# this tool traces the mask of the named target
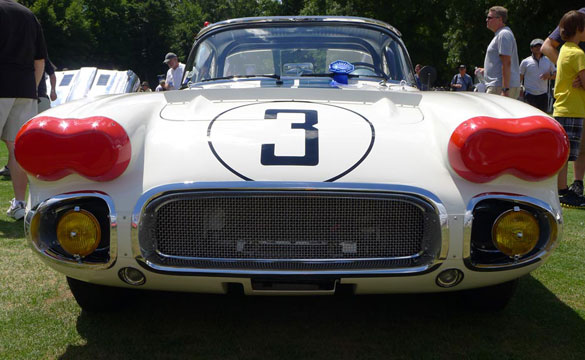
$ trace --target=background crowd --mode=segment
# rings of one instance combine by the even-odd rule
[[[459,64],[466,64],[470,76],[476,67],[483,67],[485,50],[493,35],[485,26],[486,9],[497,4],[506,7],[510,14],[508,25],[513,30],[518,44],[520,58],[530,55],[528,45],[533,38],[544,38],[554,30],[563,14],[569,10],[583,7],[583,1],[569,0],[555,2],[544,0],[511,0],[497,1],[475,0],[398,0],[394,1],[376,0],[300,0],[18,0],[31,9],[42,24],[51,60],[59,68],[77,69],[89,65],[105,69],[132,69],[141,79],[149,82],[153,90],[159,82],[157,75],[166,72],[166,67],[161,62],[167,52],[173,52],[185,63],[196,33],[202,28],[205,21],[214,22],[237,17],[281,15],[345,15],[375,18],[395,26],[402,34],[411,57],[417,63],[431,65],[437,69],[436,85],[447,87]]]
[[[427,1],[423,7],[420,1],[383,2],[378,0],[353,1],[291,0],[195,0],[191,1],[179,0],[23,0],[18,3],[12,0],[0,0],[0,24],[3,36],[0,40],[0,73],[5,84],[14,84],[14,88],[3,87],[0,91],[0,124],[4,129],[2,137],[9,149],[9,162],[15,195],[8,213],[18,219],[24,214],[24,196],[26,189],[26,178],[15,162],[13,152],[15,131],[11,131],[24,118],[29,118],[55,100],[54,68],[48,54],[58,66],[72,68],[90,65],[107,68],[132,68],[144,81],[138,91],[152,91],[148,82],[159,84],[154,91],[177,90],[186,66],[178,60],[185,59],[196,35],[203,24],[235,17],[279,15],[347,15],[371,17],[397,26],[403,33],[406,44],[414,60],[425,60],[439,70],[439,83],[444,82],[452,91],[472,91],[475,87],[465,64],[471,64],[485,92],[524,100],[544,111],[549,111],[549,80],[555,79],[557,58],[565,59],[558,49],[565,42],[583,45],[581,35],[585,21],[573,20],[571,40],[556,25],[567,10],[578,7],[567,0],[562,6],[543,0],[524,1],[509,0],[490,7],[486,15],[486,1],[472,0]],[[572,151],[570,160],[575,161],[575,181],[569,189],[565,183],[558,183],[562,202],[566,194],[572,195],[568,205],[585,208],[582,183],[585,163],[585,146],[580,146],[585,108],[573,111],[574,105],[568,110],[563,94],[556,93],[555,116],[571,137]],[[165,55],[163,63],[168,68],[165,79],[156,78],[162,67],[159,59],[167,49],[173,50]],[[583,83],[567,89],[571,96],[582,96]],[[415,68],[420,89],[431,90],[418,78],[424,68],[418,63]],[[529,50],[528,56],[520,62],[518,43],[530,45],[519,48]],[[47,94],[43,71],[51,78],[51,94]],[[458,72],[448,81],[449,75],[456,67]],[[561,174],[566,179],[566,169]],[[486,27],[493,33],[492,39]],[[27,98],[26,104],[19,102]]]

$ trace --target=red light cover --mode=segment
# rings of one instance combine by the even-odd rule
[[[15,143],[15,153],[16,159],[25,171],[41,180],[52,181],[58,180],[72,173],[77,173],[89,179],[97,181],[109,181],[115,179],[123,173],[129,164],[131,156],[131,146],[129,138],[124,129],[115,121],[106,117],[99,116],[80,119],[64,119],[42,116],[31,120],[22,127],[17,135]]]
[[[517,119],[501,119],[489,117],[476,117],[468,120],[459,125],[452,134],[448,147],[448,157],[451,165],[457,174],[469,181],[477,183],[483,183],[488,182],[504,174],[510,174],[527,181],[538,181],[555,175],[567,161],[569,154],[569,142],[565,132],[561,125],[555,120],[545,116],[531,116]]]

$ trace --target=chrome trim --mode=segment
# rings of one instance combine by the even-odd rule
[[[41,202],[33,209],[28,212],[25,218],[25,234],[32,249],[46,260],[57,265],[65,265],[73,268],[99,270],[107,269],[113,266],[117,257],[118,240],[117,227],[117,217],[113,200],[106,193],[86,191],[82,192],[60,194]],[[98,198],[104,201],[108,207],[110,226],[110,249],[109,254],[110,258],[107,263],[84,263],[63,257],[49,250],[46,251],[37,247],[36,243],[32,239],[30,226],[34,218],[48,208],[56,205],[61,202],[76,199],[82,199],[85,198]]]
[[[333,23],[340,22],[360,24],[372,25],[384,28],[392,32],[401,38],[402,34],[396,28],[382,21],[368,18],[345,16],[273,16],[271,17],[251,17],[226,20],[211,24],[201,29],[197,35],[195,40],[197,40],[209,32],[218,29],[231,26],[276,23],[290,23],[313,22],[326,22]]]
[[[145,269],[159,273],[178,275],[196,275],[219,276],[233,276],[237,277],[260,276],[319,276],[335,276],[358,277],[365,276],[418,275],[436,270],[441,263],[428,264],[430,265],[401,269],[373,269],[351,270],[332,270],[310,271],[295,271],[287,270],[269,271],[258,270],[216,269],[199,268],[201,269],[164,266],[153,263],[142,258],[136,258],[137,262]]]
[[[293,262],[302,263],[308,263],[312,264],[317,263],[351,263],[356,262],[379,261],[389,261],[410,260],[419,258],[422,255],[420,253],[410,256],[401,256],[382,258],[370,258],[348,259],[335,259],[337,258],[329,259],[260,259],[238,258],[213,258],[211,260],[220,262],[239,262],[243,261],[265,263]],[[210,260],[209,258],[168,255],[162,253],[156,250],[157,255],[168,259],[187,260],[195,261],[200,260]]]
[[[490,271],[507,270],[524,266],[546,259],[557,245],[562,236],[562,230],[563,220],[561,210],[556,210],[549,204],[539,199],[527,196],[517,194],[501,193],[483,193],[472,198],[467,207],[464,220],[463,257],[464,263],[468,269],[476,271]],[[471,230],[473,223],[473,211],[477,204],[485,199],[498,199],[521,203],[544,210],[552,223],[556,225],[556,233],[557,235],[555,239],[549,239],[545,247],[538,253],[521,261],[516,261],[510,264],[494,265],[474,265],[471,261]]]
[[[371,183],[352,183],[292,182],[236,181],[232,182],[189,182],[170,184],[153,188],[147,191],[139,198],[133,211],[131,225],[131,236],[133,256],[143,267],[159,272],[190,274],[202,274],[219,273],[229,275],[291,275],[295,274],[330,275],[336,274],[347,275],[364,275],[368,274],[381,275],[422,273],[438,267],[447,257],[449,242],[448,215],[445,207],[438,197],[425,189],[404,185],[394,185]],[[148,203],[171,192],[194,191],[244,191],[247,190],[260,191],[264,190],[275,191],[310,191],[314,190],[343,192],[386,193],[412,195],[420,198],[430,204],[434,209],[439,218],[441,230],[441,247],[438,258],[433,262],[425,266],[410,268],[380,269],[374,270],[311,270],[295,271],[279,270],[275,271],[195,268],[189,268],[155,265],[143,257],[140,250],[139,237],[139,223],[142,215]],[[275,260],[257,259],[246,259],[247,261],[270,262]],[[342,263],[356,260],[335,259],[333,263]],[[317,263],[313,259],[312,263]],[[233,259],[229,261],[238,261]]]

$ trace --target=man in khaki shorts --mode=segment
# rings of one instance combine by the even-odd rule
[[[516,41],[512,31],[506,24],[508,17],[508,13],[507,9],[501,6],[493,6],[488,11],[486,18],[486,25],[488,29],[494,32],[494,36],[487,48],[484,63],[484,68],[480,68],[476,71],[481,73],[484,77],[486,81],[486,93],[500,95],[516,99],[518,99],[520,92],[520,79],[519,62]]]
[[[39,22],[30,10],[12,0],[0,0],[0,54],[0,77],[4,84],[10,84],[10,86],[0,86],[0,122],[1,138],[7,145],[9,158],[7,163],[11,173],[14,195],[7,214],[17,220],[23,218],[25,214],[25,205],[24,201],[27,185],[27,176],[16,161],[14,155],[14,141],[21,126],[32,117],[37,114],[37,88],[42,78],[44,67],[44,60],[48,57],[43,33]]]

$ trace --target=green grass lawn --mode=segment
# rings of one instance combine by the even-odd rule
[[[564,239],[546,264],[521,281],[515,297],[505,311],[495,314],[481,314],[461,309],[458,297],[451,294],[439,294],[387,296],[286,298],[236,297],[144,292],[140,302],[121,313],[93,315],[82,313],[69,291],[63,276],[49,269],[30,250],[24,238],[22,221],[16,222],[6,217],[5,212],[12,194],[10,180],[0,181],[0,250],[0,359],[7,359],[248,359],[409,359],[413,358],[436,359],[582,359],[585,355],[585,211],[565,210]],[[6,153],[0,148],[0,163],[5,164]]]

